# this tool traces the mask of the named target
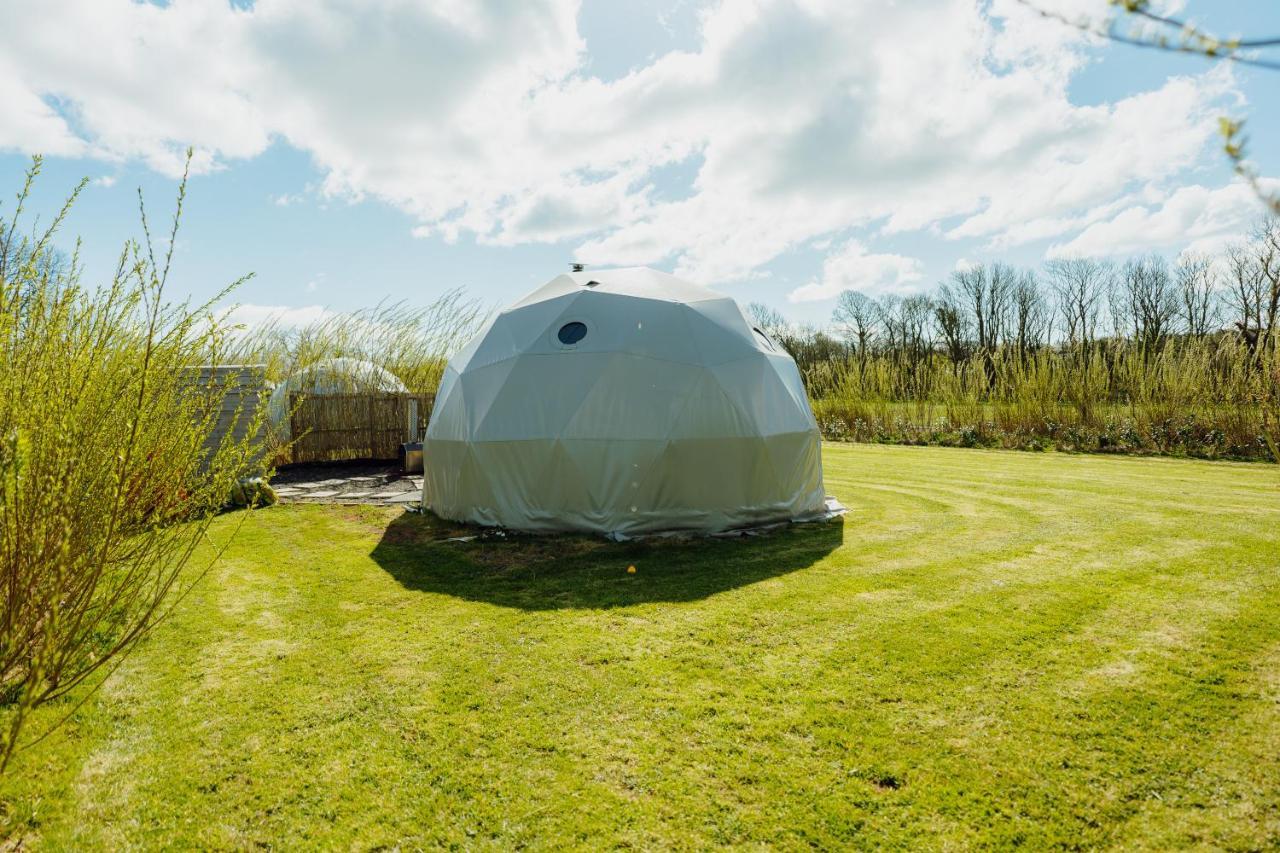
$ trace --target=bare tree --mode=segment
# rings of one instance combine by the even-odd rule
[[[948,284],[941,284],[933,308],[935,326],[941,338],[947,354],[953,364],[959,364],[969,355],[971,328],[966,310]]]
[[[930,320],[933,310],[932,298],[924,294],[916,294],[903,299],[901,305],[901,313],[908,350],[913,362],[920,363],[926,360],[933,348],[933,342],[930,333]]]
[[[1252,234],[1253,255],[1262,286],[1259,314],[1259,344],[1265,347],[1275,333],[1277,325],[1280,320],[1280,216],[1269,216],[1254,227]]]
[[[1263,320],[1263,304],[1265,300],[1266,280],[1249,245],[1242,243],[1229,245],[1225,254],[1227,273],[1226,305],[1231,309],[1232,322],[1245,342],[1253,349],[1258,343]]]
[[[880,348],[883,352],[892,355],[899,353],[905,348],[905,330],[900,320],[900,306],[903,298],[895,294],[883,294],[875,301],[878,315],[878,323],[882,331],[882,344]]]
[[[1068,345],[1080,348],[1085,355],[1086,362],[1096,340],[1100,313],[1104,296],[1109,292],[1114,270],[1110,264],[1090,258],[1051,259],[1046,266],[1065,340]]]
[[[881,315],[880,309],[875,300],[858,291],[846,290],[839,295],[832,317],[833,322],[842,332],[846,340],[856,344],[859,358],[864,359],[877,331]]]
[[[989,353],[995,349],[1003,339],[1009,310],[1009,301],[1012,287],[1017,275],[1013,268],[998,262],[988,266],[976,265],[952,272],[951,296],[956,302],[964,306],[976,336],[975,342],[978,350]]]
[[[885,295],[878,300],[879,314],[887,351],[904,358],[914,364],[921,362],[932,348],[932,339],[929,333],[929,323],[933,307],[932,299],[925,295],[914,295],[903,298],[896,295]]]
[[[1185,252],[1179,257],[1174,272],[1178,297],[1178,318],[1184,331],[1193,338],[1204,338],[1217,327],[1219,316],[1217,293],[1217,276],[1213,259],[1203,254]]]
[[[1034,272],[1027,270],[1018,275],[1011,288],[1011,335],[1012,341],[1020,357],[1025,359],[1028,355],[1038,349],[1045,341],[1049,325],[1049,310]]]
[[[1118,333],[1121,318],[1127,321],[1133,338],[1144,350],[1152,351],[1162,347],[1172,330],[1173,322],[1178,312],[1178,300],[1166,260],[1157,255],[1151,255],[1144,258],[1132,259],[1125,264],[1119,277],[1113,304]]]
[[[1110,281],[1107,293],[1107,314],[1110,321],[1110,337],[1117,340],[1134,336],[1134,330],[1137,324],[1134,318],[1133,304],[1128,295],[1128,291],[1125,281],[1126,270],[1123,266]]]
[[[1280,37],[1230,38],[1216,35],[1190,19],[1176,17],[1154,7],[1150,0],[1110,0],[1108,5],[1117,10],[1116,14],[1099,19],[1083,15],[1073,15],[1042,6],[1037,0],[1018,0],[1043,17],[1054,19],[1085,32],[1124,44],[1173,52],[1198,55],[1208,59],[1232,62],[1273,70],[1280,70],[1280,61],[1274,56],[1265,54],[1265,49],[1280,47]]]
[[[766,333],[776,337],[781,332],[786,330],[788,324],[784,315],[776,309],[758,302],[752,302],[747,305],[747,315],[756,326]]]

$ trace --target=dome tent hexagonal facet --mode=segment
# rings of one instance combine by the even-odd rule
[[[733,299],[655,270],[639,268],[581,272],[559,276],[497,315],[446,366],[424,445],[424,505],[447,519],[539,532],[574,530],[628,535],[675,530],[712,532],[769,522],[817,516],[825,510],[819,435],[796,365],[781,348],[752,326]]]

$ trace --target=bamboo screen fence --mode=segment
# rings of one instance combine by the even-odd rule
[[[424,435],[434,400],[433,394],[378,393],[373,394],[319,395],[290,395],[291,435],[295,437],[290,456],[293,463],[356,459],[389,460],[399,458],[402,443],[420,439]]]

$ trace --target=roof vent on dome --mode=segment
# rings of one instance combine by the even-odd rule
[[[599,286],[600,282],[596,280],[590,280],[583,286],[590,287],[594,287]]]

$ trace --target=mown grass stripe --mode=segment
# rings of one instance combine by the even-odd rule
[[[796,528],[759,540],[614,545],[578,538],[461,545],[437,542],[442,526],[379,508],[285,507],[256,515],[218,568],[72,724],[0,784],[12,830],[53,848],[114,846],[638,845],[909,846],[1265,846],[1276,841],[1280,734],[1280,599],[1280,473],[1257,466],[890,447],[827,446],[827,487],[852,508],[843,526]]]

